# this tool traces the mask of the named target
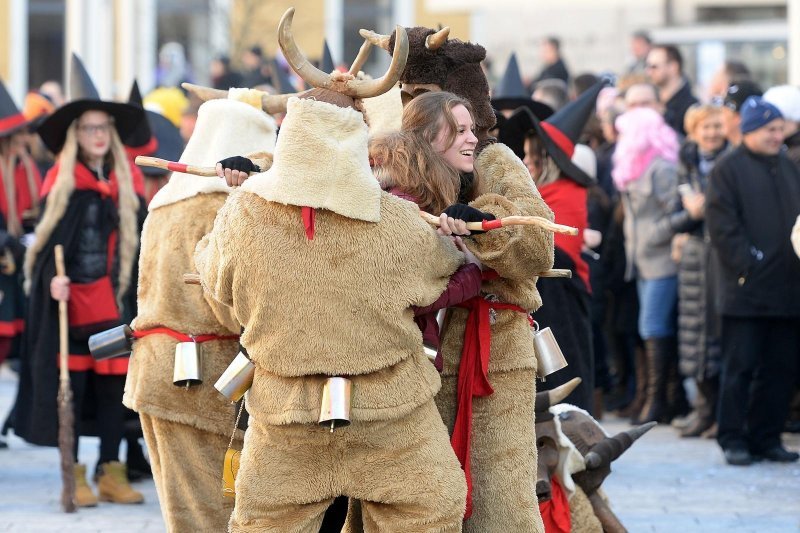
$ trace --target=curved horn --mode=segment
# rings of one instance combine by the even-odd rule
[[[577,377],[551,390],[539,392],[536,393],[535,402],[535,413],[541,413],[546,411],[552,406],[557,404],[565,399],[581,382],[581,378]]]
[[[655,422],[650,422],[607,438],[593,446],[591,450],[585,457],[585,462],[587,469],[595,469],[604,465],[609,465],[618,458],[639,438],[658,424]]]
[[[367,60],[371,50],[372,44],[367,38],[365,41],[360,48],[360,49],[348,72],[350,75],[356,76],[361,69],[363,65]]]
[[[184,89],[193,94],[203,101],[207,101],[215,99],[227,99],[228,95],[228,91],[211,88],[193,84],[184,81],[181,85]]]
[[[278,39],[280,47],[287,61],[295,72],[305,81],[314,87],[321,88],[330,88],[333,82],[330,75],[323,72],[312,65],[308,61],[297,46],[292,35],[291,26],[294,13],[294,8],[289,8],[281,18],[278,29]]]
[[[395,32],[395,45],[391,63],[386,73],[382,77],[372,80],[351,80],[346,82],[346,93],[356,98],[367,98],[377,96],[390,90],[399,80],[405,69],[407,61],[409,49],[409,43],[407,34],[403,26],[397,25]]]
[[[450,28],[446,26],[435,33],[428,36],[425,41],[425,45],[426,49],[431,50],[436,50],[442,46],[447,40],[450,32]]]
[[[390,35],[379,34],[371,30],[359,29],[359,34],[373,45],[378,46],[388,52],[389,48]]]

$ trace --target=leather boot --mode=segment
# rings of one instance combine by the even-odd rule
[[[73,473],[75,480],[75,491],[74,502],[77,507],[92,507],[97,506],[98,500],[88,484],[86,477],[86,465],[76,463],[74,466]]]
[[[635,378],[635,394],[633,399],[629,405],[619,413],[621,417],[631,418],[631,423],[638,424],[638,418],[646,399],[647,381],[647,366],[648,362],[643,349],[639,345],[634,350]]]
[[[669,419],[667,399],[667,384],[670,358],[669,343],[664,342],[666,338],[651,338],[645,340],[645,355],[647,360],[646,393],[646,400],[638,419],[634,424],[642,424],[653,421],[661,423]]]
[[[679,417],[686,417],[692,411],[691,406],[688,401],[685,388],[683,384],[683,377],[680,373],[679,368],[679,360],[677,342],[677,337],[666,337],[658,341],[663,344],[664,349],[670,359],[666,362],[667,370],[667,381],[666,385],[668,412],[666,421],[669,422],[673,419]]]
[[[696,416],[691,424],[684,428],[680,433],[680,437],[699,437],[714,425],[716,418],[715,414],[716,408],[717,385],[716,380],[704,380],[697,383]]]
[[[98,488],[99,497],[101,501],[126,504],[143,503],[144,499],[142,494],[132,488],[127,478],[125,465],[117,461],[112,461],[99,465],[95,481]]]

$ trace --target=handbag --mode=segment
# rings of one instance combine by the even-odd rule
[[[69,324],[73,337],[82,338],[109,329],[119,323],[120,316],[110,276],[107,275],[89,283],[70,283],[70,294],[68,302]]]

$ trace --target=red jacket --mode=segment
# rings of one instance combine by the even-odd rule
[[[440,332],[436,317],[438,311],[445,308],[455,306],[472,298],[480,293],[482,278],[480,268],[472,263],[468,263],[463,265],[451,276],[446,289],[434,303],[424,307],[414,307],[415,321],[422,332],[424,344],[438,350]],[[392,188],[386,192],[417,204],[417,199],[396,188]],[[437,354],[437,369],[441,370],[441,359]]]

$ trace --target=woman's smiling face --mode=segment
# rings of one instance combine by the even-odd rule
[[[451,111],[457,125],[455,138],[449,146],[446,146],[450,136],[448,125],[444,122],[432,144],[433,148],[444,158],[447,163],[460,172],[472,172],[474,168],[474,150],[478,141],[473,132],[474,125],[471,115],[465,106],[460,104],[453,107]]]

